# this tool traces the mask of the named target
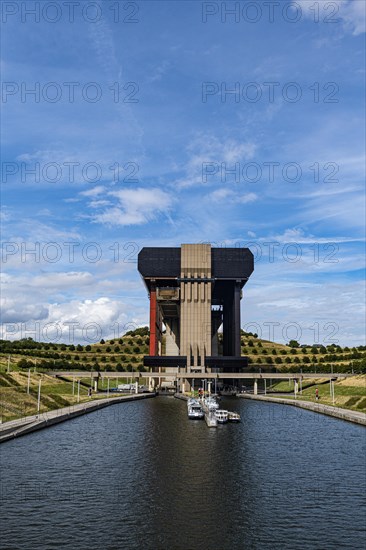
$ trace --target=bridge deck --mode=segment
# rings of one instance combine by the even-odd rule
[[[98,375],[102,378],[131,378],[135,379],[146,378],[152,378],[159,379],[163,378],[178,379],[256,379],[316,379],[323,378],[327,379],[336,378],[345,378],[355,376],[354,374],[338,373],[300,373],[302,372],[292,373],[285,372],[267,373],[206,373],[208,372],[197,373],[175,372],[176,373],[154,372],[124,372],[106,371],[102,372],[90,371],[70,371],[66,372],[60,371],[50,371],[45,374],[58,377],[87,378],[98,377]]]

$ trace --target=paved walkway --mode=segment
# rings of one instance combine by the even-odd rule
[[[139,394],[127,395],[119,397],[95,399],[94,400],[50,411],[36,415],[27,416],[22,418],[6,422],[0,425],[0,443],[14,438],[58,423],[99,409],[110,405],[127,401],[137,400],[154,397],[155,393]]]
[[[291,399],[280,397],[276,397],[260,395],[242,394],[237,394],[238,397],[282,404],[298,407],[322,414],[363,425],[366,425],[366,414],[361,412],[344,409],[329,405],[321,404],[318,402],[314,402],[304,401],[300,399]]]

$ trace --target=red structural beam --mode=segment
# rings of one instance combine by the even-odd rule
[[[156,293],[156,289],[152,288],[150,292],[150,332],[149,355],[152,356],[158,356],[158,349],[157,326],[157,308]]]

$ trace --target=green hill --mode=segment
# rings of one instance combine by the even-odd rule
[[[141,327],[125,334],[120,338],[87,345],[66,344],[38,342],[29,338],[16,341],[0,340],[0,371],[6,371],[9,363],[11,369],[28,369],[36,366],[38,370],[92,370],[126,372],[137,370],[143,371],[143,356],[148,354],[149,342],[149,327]],[[260,370],[270,372],[280,371],[297,372],[301,370],[305,372],[330,372],[333,364],[333,372],[352,372],[359,373],[366,372],[366,346],[351,347],[342,347],[334,344],[326,346],[319,345],[300,346],[297,342],[291,341],[291,345],[284,345],[261,339],[254,334],[241,332],[241,352],[243,356],[247,356],[249,361],[249,369],[254,372]],[[222,343],[219,334],[219,350]]]

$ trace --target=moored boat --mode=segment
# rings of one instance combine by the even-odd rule
[[[193,419],[203,419],[204,417],[204,412],[201,406],[197,401],[196,403],[192,403],[188,405],[188,418]]]
[[[219,405],[215,398],[213,397],[207,397],[204,401],[204,402],[210,412],[211,411],[217,410],[219,409]]]
[[[239,414],[235,412],[230,412],[229,410],[228,415],[228,421],[231,422],[240,422],[241,419],[240,414]]]
[[[215,414],[215,417],[218,423],[226,423],[228,420],[228,411],[226,410],[221,409],[217,409],[214,414]]]

